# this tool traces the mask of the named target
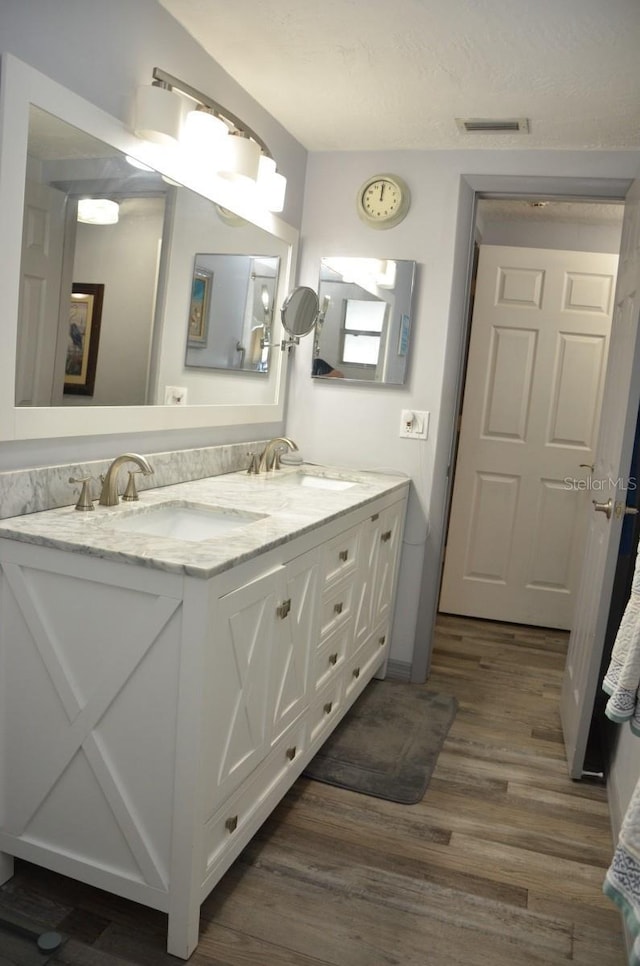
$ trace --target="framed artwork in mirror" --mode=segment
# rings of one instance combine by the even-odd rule
[[[195,347],[204,346],[207,342],[211,289],[213,282],[213,273],[205,269],[197,268],[194,272],[189,311],[188,344]]]
[[[69,325],[67,350],[65,363],[64,394],[93,395],[95,383],[100,332],[104,294],[104,284],[73,283],[69,311]]]

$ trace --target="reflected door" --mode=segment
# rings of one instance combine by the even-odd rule
[[[21,283],[16,364],[16,406],[46,406],[51,404],[59,310],[64,234],[64,218],[66,198],[64,193],[45,184],[26,181],[21,271]]]
[[[464,403],[440,605],[442,611],[497,620],[569,629],[571,623],[592,496],[589,466],[593,462],[605,373],[617,261],[616,255],[482,246],[480,254]]]

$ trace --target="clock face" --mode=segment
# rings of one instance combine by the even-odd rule
[[[370,179],[361,187],[358,197],[358,210],[360,217],[372,227],[385,228],[392,227],[400,222],[406,215],[409,209],[410,197],[408,188],[402,180],[396,177],[380,175]]]

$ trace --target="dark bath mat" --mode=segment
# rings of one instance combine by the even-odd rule
[[[457,703],[455,698],[428,691],[421,686],[395,681],[373,680],[308,765],[303,774],[307,777],[372,796],[406,804],[416,803],[423,798],[442,746],[456,713]]]

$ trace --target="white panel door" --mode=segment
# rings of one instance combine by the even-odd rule
[[[590,505],[587,487],[598,431],[618,256],[575,252],[483,246],[480,252],[460,438],[440,602],[441,611],[532,625],[570,628]]]
[[[26,182],[19,317],[19,338],[16,351],[16,404],[36,406],[51,404],[59,310],[66,196],[63,192],[35,182]]]
[[[581,776],[601,662],[618,552],[629,472],[640,399],[640,347],[638,337],[638,319],[640,311],[640,181],[636,180],[626,198],[618,276],[600,429],[595,460],[594,483],[598,487],[591,494],[605,509],[610,502],[611,516],[591,506],[583,568],[580,582],[563,683],[560,709],[569,770],[573,779]]]

